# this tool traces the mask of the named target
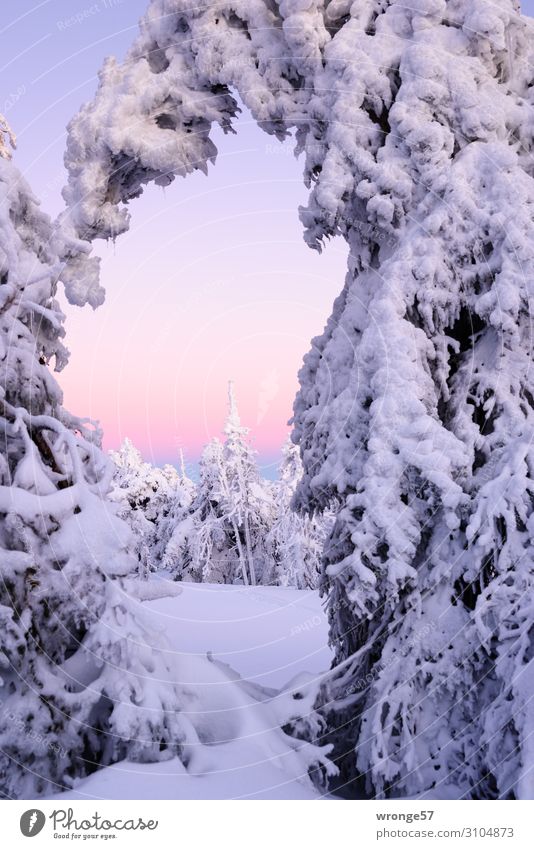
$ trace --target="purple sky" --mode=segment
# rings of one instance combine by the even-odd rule
[[[114,447],[128,434],[147,458],[157,462],[175,462],[179,446],[194,464],[203,443],[220,432],[225,414],[226,380],[235,380],[243,422],[250,426],[265,474],[272,475],[285,434],[297,383],[296,374],[312,336],[320,333],[343,281],[347,248],[337,240],[320,256],[305,247],[296,208],[307,198],[301,182],[301,164],[293,158],[290,144],[282,145],[258,130],[245,114],[239,123],[237,136],[214,135],[220,155],[207,180],[201,173],[176,182],[164,192],[151,188],[133,207],[133,229],[115,245],[98,246],[103,260],[103,281],[108,293],[106,304],[95,312],[67,307],[67,344],[72,352],[71,361],[60,377],[66,404],[73,412],[99,419],[104,427],[107,447]],[[3,92],[0,107],[18,136],[17,165],[28,178],[46,211],[56,215],[62,205],[60,193],[65,176],[62,163],[66,122],[95,90],[97,71],[106,55],[122,56],[137,31],[137,21],[145,8],[145,0],[18,0],[1,14]],[[522,3],[524,12],[534,14],[534,0]]]

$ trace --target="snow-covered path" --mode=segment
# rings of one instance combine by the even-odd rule
[[[184,712],[191,721],[202,745],[194,747],[187,771],[178,759],[155,764],[141,764],[125,761],[96,773],[77,784],[75,790],[61,795],[60,799],[107,798],[203,799],[208,798],[269,798],[304,799],[317,798],[292,750],[280,743],[279,710],[285,708],[271,695],[307,672],[312,677],[328,668],[331,656],[327,646],[327,624],[317,593],[282,588],[195,584],[184,584],[182,593],[174,598],[163,598],[144,603],[155,625],[166,633],[184,695]],[[245,681],[236,680],[235,672]]]
[[[327,644],[327,624],[318,594],[314,591],[302,591],[277,587],[246,587],[235,585],[190,584],[183,584],[183,593],[176,598],[163,598],[146,605],[157,614],[159,626],[163,628],[176,651],[180,653],[205,655],[209,650],[219,660],[232,666],[243,678],[266,687],[280,688],[291,678],[302,671],[319,672],[328,668],[331,657]]]

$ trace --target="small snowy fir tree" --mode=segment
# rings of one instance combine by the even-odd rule
[[[241,424],[236,402],[233,381],[229,382],[229,411],[224,430],[226,437],[223,449],[223,488],[221,505],[227,526],[232,528],[231,538],[233,547],[238,550],[240,570],[244,583],[256,584],[261,583],[267,570],[268,558],[265,546],[266,537],[272,522],[274,507],[270,487],[261,477],[257,466],[255,453],[248,440],[249,429]]]
[[[318,249],[326,238],[342,235],[350,248],[346,281],[323,335],[315,340],[301,372],[293,425],[305,468],[297,499],[306,511],[320,510],[338,498],[340,505],[324,561],[335,668],[321,696],[346,783],[355,780],[372,797],[448,793],[479,798],[534,798],[532,682],[532,562],[534,535],[534,407],[530,308],[534,270],[534,179],[532,165],[532,24],[520,15],[517,0],[350,0],[310,1],[221,0],[199,8],[181,0],[153,0],[125,63],[108,60],[101,74],[99,92],[71,123],[66,161],[70,172],[65,236],[87,240],[87,254],[68,256],[73,298],[95,302],[102,297],[89,242],[128,229],[128,203],[150,180],[163,185],[214,160],[216,151],[209,134],[213,122],[228,130],[237,113],[236,90],[262,128],[282,139],[294,127],[311,197],[300,213],[308,243]]]
[[[193,580],[201,581],[207,580],[217,583],[233,583],[247,569],[244,560],[240,560],[240,551],[235,548],[236,531],[232,523],[228,524],[228,518],[225,513],[224,502],[226,487],[224,472],[223,446],[219,439],[214,438],[205,446],[200,459],[200,477],[197,495],[192,505],[192,522],[183,529],[186,533],[185,542],[186,550],[190,550],[192,541],[193,554],[189,571]]]
[[[183,453],[180,451],[180,474],[170,494],[164,511],[157,523],[157,537],[152,548],[152,556],[158,566],[170,573],[174,580],[195,580],[195,566],[197,530],[194,523],[194,510],[193,506],[196,495],[196,486],[186,473]]]
[[[150,552],[150,548],[153,532],[153,525],[147,517],[145,510],[156,493],[153,487],[154,480],[151,467],[144,462],[139,451],[135,448],[130,440],[126,438],[117,452],[111,451],[110,456],[115,467],[110,498],[119,505],[119,515],[128,522],[134,533],[136,541],[136,551],[139,563],[139,573],[145,577],[154,568]]]
[[[279,479],[274,488],[274,498],[276,506],[275,519],[266,539],[271,561],[271,575],[269,583],[301,589],[315,589],[319,584],[323,551],[333,520],[332,512],[327,511],[323,514],[310,515],[298,513],[292,506],[296,490],[303,473],[303,468],[298,447],[289,439],[283,448]]]
[[[135,535],[140,574],[145,576],[159,565],[159,548],[160,524],[164,522],[179,481],[177,471],[171,465],[160,469],[144,461],[140,453],[127,437],[117,452],[109,452],[116,469],[113,479],[113,486],[110,496],[119,506],[119,515],[129,523]]]
[[[253,584],[260,583],[269,572],[269,560],[266,544],[266,538],[273,520],[274,506],[269,485],[261,479],[253,450],[248,441],[248,428],[241,425],[232,382],[229,386],[229,412],[224,429],[226,439],[223,446],[218,439],[213,439],[204,450],[200,465],[200,480],[197,496],[192,506],[195,535],[195,574],[201,575],[201,580],[216,583],[236,583]]]

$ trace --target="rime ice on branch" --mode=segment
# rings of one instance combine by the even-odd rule
[[[341,505],[328,547],[324,580],[329,593],[331,638],[339,665],[322,696],[346,781],[364,776],[368,793],[391,796],[441,791],[447,781],[472,797],[534,797],[532,773],[532,646],[533,410],[530,303],[533,275],[532,28],[512,0],[344,0],[270,3],[248,0],[194,6],[183,0],[153,0],[124,65],[108,60],[96,96],[71,123],[66,161],[70,172],[64,228],[75,239],[111,238],[128,228],[127,204],[150,180],[162,184],[212,162],[216,152],[208,134],[213,122],[229,130],[237,111],[235,90],[263,129],[281,138],[294,128],[310,196],[301,214],[307,243],[318,248],[324,239],[340,233],[351,247],[347,278],[323,335],[315,339],[301,372],[294,423],[305,471],[298,497],[304,510],[321,509],[338,499]],[[76,280],[69,293],[74,302],[101,300],[94,265],[78,251],[72,262]],[[432,623],[431,639],[418,639]]]

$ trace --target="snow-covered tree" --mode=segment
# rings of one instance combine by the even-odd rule
[[[196,494],[196,486],[186,473],[183,452],[180,452],[180,474],[167,500],[165,508],[157,522],[157,531],[152,550],[152,556],[157,565],[170,572],[175,580],[195,580],[196,550],[197,531],[194,521],[193,505]]]
[[[193,550],[190,573],[194,580],[218,583],[227,583],[246,582],[247,568],[236,526],[226,517],[225,504],[226,486],[224,468],[223,446],[218,438],[213,438],[206,446],[202,453],[199,466],[200,478],[196,497],[192,505],[192,521],[186,525],[186,550]]]
[[[118,452],[110,451],[115,470],[110,497],[119,505],[119,515],[128,522],[134,531],[140,572],[144,575],[157,568],[161,554],[160,550],[161,526],[164,524],[179,485],[180,478],[174,467],[167,465],[161,469],[144,461],[139,451],[129,439],[125,438]]]
[[[151,505],[151,500],[155,497],[154,478],[151,466],[143,461],[142,456],[127,437],[117,452],[110,451],[111,459],[115,466],[115,471],[112,482],[113,488],[109,497],[119,505],[119,515],[128,522],[134,533],[136,541],[136,552],[139,563],[139,573],[145,577],[153,568],[153,563],[150,552],[150,547],[153,537],[154,524],[147,517],[145,509]]]
[[[329,510],[317,516],[298,513],[293,507],[294,496],[303,473],[302,463],[298,447],[289,439],[283,447],[279,478],[274,489],[274,499],[276,507],[275,517],[266,539],[271,561],[269,583],[284,586],[291,586],[301,589],[315,589],[319,585],[323,550],[334,518]]]
[[[126,438],[117,452],[111,450],[110,454],[116,468],[113,481],[114,489],[117,495],[117,500],[122,499],[130,509],[143,511],[148,521],[153,521],[161,514],[161,505],[166,502],[170,494],[180,482],[180,476],[173,466],[167,465],[162,468],[156,467],[143,460],[140,452],[133,444],[130,439]]]
[[[237,111],[235,88],[261,127],[281,138],[296,127],[297,149],[304,152],[309,201],[301,213],[308,244],[319,249],[324,239],[341,234],[350,247],[347,278],[323,335],[315,340],[302,370],[294,422],[305,471],[297,499],[305,510],[320,510],[337,498],[341,504],[327,550],[325,577],[336,666],[322,695],[346,782],[363,776],[368,793],[380,796],[442,791],[446,782],[468,797],[532,797],[532,664],[533,406],[530,301],[534,254],[532,135],[532,25],[520,15],[517,0],[345,0],[268,3],[261,0],[222,0],[196,8],[182,0],[153,0],[125,63],[106,62],[96,97],[71,124],[66,162],[70,172],[64,235],[87,240],[87,255],[70,259],[71,298],[96,303],[102,296],[88,243],[96,237],[112,237],[128,228],[127,202],[149,181],[164,184],[214,160],[216,151],[208,134],[214,121],[228,130]]]
[[[233,382],[229,382],[229,412],[224,428],[226,438],[223,449],[222,479],[223,487],[221,505],[226,524],[231,530],[230,536],[233,548],[238,548],[240,569],[244,582],[252,584],[261,583],[268,564],[265,542],[272,521],[273,511],[272,493],[266,481],[261,478],[256,461],[255,453],[248,440],[249,429],[241,424],[234,392]]]
[[[533,400],[530,301],[534,252],[531,107],[528,94],[527,27],[511,2],[424,1],[415,3],[361,3],[337,37],[339,50],[351,43],[354,59],[338,82],[332,66],[333,108],[320,160],[321,172],[306,214],[310,238],[341,231],[350,245],[349,273],[323,336],[315,341],[300,376],[301,388],[295,407],[296,432],[307,474],[299,495],[303,504],[320,506],[333,496],[343,500],[327,550],[326,586],[329,592],[331,639],[340,665],[323,698],[336,709],[329,718],[346,780],[362,775],[368,793],[394,796],[432,791],[439,796],[451,783],[458,794],[475,797],[534,797],[534,783],[528,768],[532,723],[532,616],[527,600],[532,591]],[[336,118],[343,103],[347,107],[341,130]],[[355,97],[347,76],[357,79]]]
[[[192,571],[200,580],[218,583],[238,583],[253,584],[260,583],[269,571],[269,561],[266,538],[272,522],[274,510],[271,491],[267,482],[262,481],[256,462],[255,453],[248,440],[249,429],[241,425],[232,383],[229,383],[229,412],[224,428],[226,439],[224,445],[216,438],[205,447],[200,464],[200,479],[196,497],[191,506],[192,518],[187,520],[185,528],[188,546],[193,534],[195,551]]]
[[[67,786],[72,779],[122,757],[153,758],[180,751],[187,729],[164,654],[148,648],[149,635],[128,594],[128,578],[135,570],[131,533],[106,498],[114,469],[99,447],[100,433],[89,421],[71,416],[62,406],[62,394],[49,366],[61,370],[68,358],[62,342],[64,317],[55,298],[62,267],[59,257],[61,242],[20,174],[4,155],[0,157],[0,508],[0,794],[5,797],[30,797]]]

